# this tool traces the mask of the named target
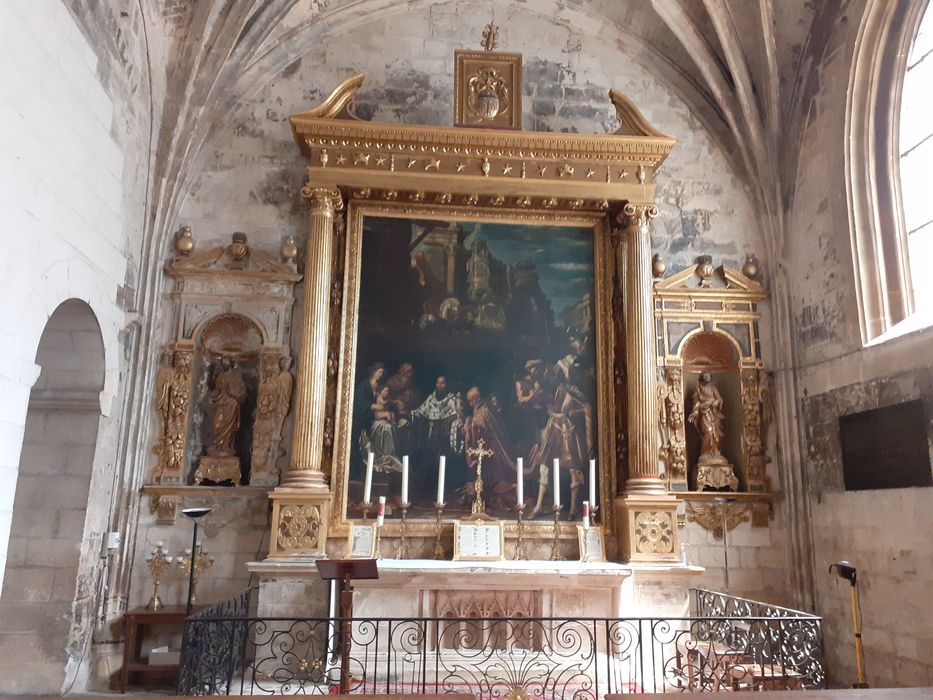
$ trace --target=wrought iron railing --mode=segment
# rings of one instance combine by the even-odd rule
[[[775,618],[788,617],[817,619],[811,614],[789,608],[774,605],[705,589],[692,589],[694,609],[696,615],[701,616],[730,617],[771,617]]]
[[[486,618],[350,619],[347,689],[353,693],[421,694],[428,693],[468,693],[483,698],[526,696],[572,700],[600,699],[607,693],[700,691],[823,687],[821,618],[796,611],[745,601],[759,608],[744,608],[741,599],[699,589],[693,593],[698,615],[680,618],[572,619],[542,618]],[[341,680],[341,619],[258,618],[249,614],[249,591],[237,598],[194,615],[186,621],[179,694],[328,694],[336,691]]]

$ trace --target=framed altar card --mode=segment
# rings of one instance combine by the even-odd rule
[[[347,550],[347,559],[374,559],[377,555],[376,549],[377,545],[376,528],[377,527],[375,521],[366,521],[362,522],[351,522],[349,530]]]
[[[577,525],[578,541],[581,562],[601,562],[606,561],[604,534],[603,528],[599,526],[592,526],[584,529],[583,525]]]
[[[495,520],[475,519],[459,520],[454,522],[454,544],[453,561],[490,561],[503,559],[504,545],[504,529],[501,522]]]

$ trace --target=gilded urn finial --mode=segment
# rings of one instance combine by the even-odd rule
[[[241,232],[235,232],[232,236],[232,242],[229,248],[232,257],[237,261],[241,261],[245,259],[249,253],[248,238],[246,234]]]
[[[663,276],[666,270],[666,265],[661,254],[659,253],[654,253],[652,260],[652,273],[655,278],[659,278]]]
[[[499,28],[492,21],[483,28],[483,36],[481,44],[485,51],[491,51],[498,47],[498,34]]]
[[[283,259],[287,262],[293,262],[296,260],[298,253],[297,245],[293,236],[289,235],[282,243],[281,252]]]
[[[712,261],[712,256],[708,255],[701,255],[696,260],[696,272],[701,281],[700,282],[700,287],[704,288],[710,286],[708,279],[713,275],[714,269]]]
[[[748,254],[742,268],[742,273],[747,277],[756,281],[760,273],[760,264],[757,258],[754,254]]]
[[[195,249],[195,244],[193,237],[191,226],[183,226],[176,234],[174,244],[174,248],[179,255],[186,256],[190,254]]]

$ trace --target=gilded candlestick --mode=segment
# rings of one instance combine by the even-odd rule
[[[396,559],[403,559],[407,557],[408,548],[407,537],[407,511],[411,504],[407,502],[400,504],[401,511],[400,532],[399,542],[396,547]]]
[[[513,556],[513,560],[524,560],[526,556],[524,538],[524,524],[523,513],[526,505],[522,503],[517,505],[518,514],[517,521],[517,539],[515,551]]]
[[[162,575],[171,565],[172,559],[164,549],[162,543],[158,543],[156,548],[146,560],[148,567],[153,579],[154,587],[154,592],[146,608],[156,611],[161,609],[163,605],[158,593]]]
[[[444,503],[436,503],[435,507],[436,511],[435,530],[434,559],[446,559],[446,553],[441,541],[442,525],[441,521],[442,515],[445,505]]]
[[[358,504],[362,512],[362,518],[364,521],[368,520],[368,514],[373,504],[371,501],[368,502],[364,501]]]
[[[192,571],[191,560],[192,554],[190,550],[186,550],[184,556],[177,557],[176,562],[178,567],[181,572],[192,572],[190,602],[193,604],[197,602],[196,597],[196,588],[199,577],[205,572],[212,567],[214,561],[213,557],[206,554],[199,544],[194,559],[193,573]]]
[[[589,545],[588,545],[591,529],[595,527],[596,513],[599,507],[591,505],[589,502],[584,501],[583,531],[582,536],[582,542],[580,546],[581,550],[581,561],[589,561]]]
[[[562,508],[559,504],[554,506],[553,510],[554,514],[553,532],[552,549],[550,559],[552,561],[560,560],[559,553],[559,519]]]
[[[374,548],[376,559],[382,560],[381,549],[381,532],[383,527],[377,519],[376,523],[375,532],[375,543]]]

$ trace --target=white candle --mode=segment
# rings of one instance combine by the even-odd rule
[[[517,476],[516,489],[517,503],[520,507],[524,502],[523,481],[523,458],[517,458]]]
[[[436,503],[440,506],[444,503],[445,477],[446,467],[446,456],[442,454],[439,458],[439,470],[438,474],[437,497]]]
[[[589,463],[589,498],[590,504],[595,508],[597,504],[596,495],[596,459],[591,459]]]
[[[590,501],[583,501],[583,527],[588,530],[590,526]]]
[[[559,458],[553,458],[553,478],[554,482],[553,487],[553,498],[554,506],[557,507],[561,506],[560,493],[559,464]]]
[[[386,497],[381,495],[378,500],[377,515],[377,526],[381,528],[384,524]]]
[[[374,453],[369,451],[367,458],[367,462],[364,485],[364,496],[363,501],[368,504],[371,503],[371,494],[372,480],[374,461]]]
[[[402,459],[402,484],[401,499],[403,504],[409,503],[408,496],[409,459],[406,454]]]

